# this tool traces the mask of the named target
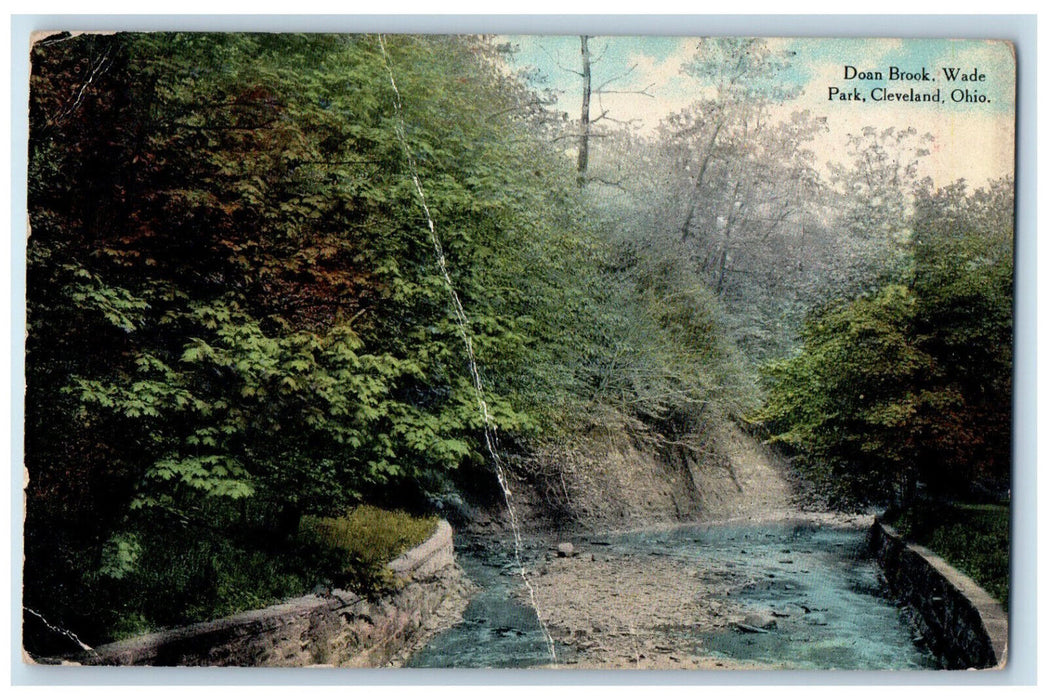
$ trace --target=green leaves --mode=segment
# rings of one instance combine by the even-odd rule
[[[190,457],[170,457],[159,460],[145,475],[148,480],[163,481],[176,481],[207,496],[223,497],[233,499],[243,498],[253,495],[254,489],[249,482],[250,474],[238,461],[229,455],[218,454]],[[216,446],[215,440],[210,440],[211,446]],[[204,444],[208,442],[206,437]]]
[[[812,468],[826,470],[823,477],[839,497],[877,500],[890,496],[900,474],[904,474],[914,461],[915,417],[922,410],[923,398],[918,389],[928,383],[933,365],[932,358],[919,349],[912,334],[917,302],[909,289],[894,284],[871,298],[862,298],[832,308],[808,321],[804,332],[804,350],[793,359],[773,364],[767,371],[770,389],[767,402],[759,416],[773,430],[774,439],[800,452]]]
[[[1010,183],[1000,183],[991,190],[967,194],[961,185],[922,195],[914,223],[915,239],[909,251],[913,259],[913,285],[887,285],[875,294],[835,304],[810,317],[804,329],[804,348],[795,358],[771,364],[766,370],[769,398],[757,417],[771,429],[773,440],[790,446],[840,497],[878,500],[899,495],[895,489],[912,488],[918,478],[940,493],[963,493],[976,487],[998,489],[1007,484],[1010,416],[1011,336],[1011,272]]]
[[[134,570],[135,565],[141,554],[142,548],[138,538],[132,533],[116,533],[105,544],[102,551],[102,558],[98,573],[103,576],[118,580],[123,579]]]
[[[195,552],[226,551],[227,541],[288,535],[302,514],[329,514],[361,500],[420,504],[428,487],[465,465],[485,470],[484,421],[455,311],[397,135],[387,66],[370,36],[157,34],[72,38],[35,51],[31,138],[30,336],[27,447],[34,552],[49,552],[51,538],[77,549],[81,532],[110,580],[135,567],[132,547],[106,543],[119,532],[139,536],[143,559],[160,565],[173,538],[202,539]],[[387,43],[402,99],[405,131],[443,247],[451,283],[464,306],[491,422],[510,438],[555,427],[587,402],[613,395],[625,411],[657,413],[679,399],[694,406],[706,384],[697,376],[715,357],[712,307],[701,293],[684,293],[679,304],[663,304],[671,291],[628,300],[633,326],[619,322],[621,295],[602,302],[609,251],[577,188],[571,162],[550,134],[540,100],[504,69],[497,49],[484,38],[396,36]],[[109,51],[115,62],[78,111],[59,121],[47,117],[81,86],[84,46],[97,58]],[[662,363],[651,374],[640,364],[606,362],[609,339],[622,360],[635,345]],[[632,374],[605,391],[597,385],[627,364]]]
[[[74,263],[63,266],[66,271],[72,274],[76,281],[66,290],[73,304],[87,311],[99,314],[110,324],[127,333],[133,332],[143,317],[142,312],[149,308],[149,304],[143,299],[134,295],[127,289],[110,285],[84,267]]]

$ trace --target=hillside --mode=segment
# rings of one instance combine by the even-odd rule
[[[673,523],[776,517],[796,510],[799,506],[783,459],[730,421],[724,420],[702,441],[669,441],[641,428],[593,429],[575,441],[571,448],[554,445],[537,446],[531,457],[516,460],[511,486],[513,504],[520,522],[528,531],[571,530],[607,531]],[[509,525],[503,502],[497,499],[483,506],[474,504],[462,515],[461,525],[470,531]]]

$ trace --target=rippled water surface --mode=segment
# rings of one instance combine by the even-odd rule
[[[522,585],[519,570],[513,562],[512,543],[506,543],[505,548],[476,541],[466,541],[456,537],[456,560],[469,578],[481,587],[464,612],[462,622],[439,635],[409,660],[407,667],[448,668],[524,668],[551,664],[547,644],[534,610],[517,599],[515,594]],[[559,660],[570,658],[570,650],[557,644],[556,652]]]
[[[775,619],[772,630],[746,632],[734,626],[714,633],[694,632],[695,653],[799,669],[831,669],[898,670],[935,668],[935,661],[927,651],[915,645],[897,607],[882,592],[875,563],[866,555],[865,532],[808,524],[763,524],[686,527],[664,532],[638,532],[591,539],[582,546],[614,556],[671,556],[693,568],[715,570],[730,576],[729,596],[744,610]],[[473,541],[456,541],[457,555],[461,567],[482,589],[469,604],[462,623],[436,637],[409,661],[411,667],[519,668],[549,664],[546,645],[533,610],[518,601],[513,593],[521,584],[508,552],[500,547]],[[570,659],[570,649],[558,644],[558,660]],[[535,559],[546,547],[529,549]],[[666,582],[671,586],[688,582]]]
[[[775,628],[764,632],[744,632],[735,628],[698,637],[709,654],[800,669],[895,670],[936,668],[933,656],[915,644],[898,608],[886,597],[882,589],[876,564],[867,556],[865,530],[843,529],[807,524],[764,524],[741,526],[690,527],[664,533],[635,533],[614,538],[612,546],[661,553],[700,565],[704,564],[730,569],[741,583],[732,594],[744,609],[774,617]]]

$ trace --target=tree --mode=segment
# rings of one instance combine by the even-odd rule
[[[588,167],[590,131],[590,103],[592,90],[591,61],[588,42],[589,37],[581,34],[580,38],[581,46],[581,61],[582,95],[577,169],[579,186],[584,184]]]
[[[801,353],[767,368],[768,400],[759,415],[776,441],[796,452],[802,464],[840,498],[864,501],[913,499],[920,481],[936,494],[968,497],[1000,494],[1007,490],[1010,448],[1012,236],[1012,184],[1006,180],[969,194],[962,183],[920,193],[916,203],[912,237],[906,245],[913,274],[909,284],[884,285],[875,293],[829,303],[806,322]]]
[[[835,226],[845,240],[841,248],[847,253],[841,259],[840,270],[829,284],[830,288],[851,293],[870,289],[885,280],[897,281],[908,275],[909,247],[916,195],[919,188],[930,186],[918,178],[920,160],[929,153],[931,135],[919,135],[915,128],[902,129],[865,127],[859,134],[849,134],[847,152],[850,163],[831,163],[831,181],[836,191],[838,216]]]
[[[928,416],[925,430],[932,447],[926,455],[923,476],[936,490],[948,491],[969,486],[978,494],[998,494],[1006,491],[1010,482],[1012,413],[1011,408],[1013,352],[1013,245],[1014,187],[1011,179],[1003,179],[971,192],[962,181],[937,190],[924,189],[916,199],[913,236],[913,287],[919,299],[918,322],[914,330],[924,351],[936,359],[936,376],[941,392],[961,398],[953,404],[953,411]]]
[[[120,612],[150,589],[173,602],[158,624],[170,624],[226,595],[217,583],[261,550],[293,549],[298,519],[305,513],[330,514],[359,500],[411,505],[462,466],[483,465],[481,424],[459,335],[398,136],[387,66],[373,37],[226,34],[119,34],[66,38],[34,47],[30,111],[30,238],[28,255],[26,604],[97,642],[139,612]],[[542,359],[559,354],[575,288],[556,290],[547,280],[587,265],[587,229],[578,225],[572,164],[541,138],[545,123],[534,118],[535,97],[501,67],[501,48],[482,38],[404,37],[386,42],[403,101],[406,143],[416,159],[457,290],[466,306],[495,421],[505,432],[533,430],[537,420],[518,406],[536,406],[571,378],[543,368]],[[195,562],[194,574],[146,585],[165,562]]]
[[[683,114],[684,124],[670,124],[678,136],[694,137],[702,131],[701,143],[695,150],[697,167],[690,179],[695,195],[688,201],[680,230],[681,237],[686,241],[691,234],[694,218],[700,209],[701,193],[708,185],[706,177],[710,165],[720,145],[725,126],[734,121],[742,130],[741,136],[744,140],[751,130],[758,133],[767,117],[765,111],[770,104],[782,102],[796,93],[785,81],[777,80],[777,76],[788,66],[789,52],[772,51],[763,39],[711,38],[700,41],[691,61],[682,68],[683,73],[715,87],[713,98],[695,103],[702,106],[703,117],[695,119]]]
[[[831,259],[837,242],[823,233],[830,214],[810,143],[826,128],[824,122],[803,111],[775,121],[750,105],[720,103],[712,99],[700,101],[665,119],[654,137],[624,136],[606,140],[593,166],[603,172],[613,172],[619,188],[601,190],[605,218],[616,221],[622,244],[646,255],[654,249],[674,249],[689,263],[695,284],[705,284],[724,306],[726,324],[733,341],[750,357],[764,358],[790,349],[805,308],[818,298],[816,293],[824,262]]]
[[[576,133],[572,138],[577,138],[578,148],[576,169],[578,186],[583,187],[591,178],[589,169],[592,138],[606,138],[611,134],[606,131],[595,131],[594,127],[602,121],[615,122],[625,126],[629,124],[617,120],[610,116],[610,110],[604,107],[601,100],[604,95],[613,94],[632,94],[653,97],[649,90],[651,85],[638,89],[619,90],[611,89],[613,84],[628,77],[636,67],[635,63],[624,71],[606,79],[594,88],[593,81],[593,66],[600,63],[608,47],[607,43],[595,58],[591,52],[590,41],[593,37],[588,35],[580,35],[580,66],[578,70],[567,67],[557,62],[558,68],[578,76],[581,80],[581,109]],[[594,118],[591,114],[591,103],[595,98],[600,106],[600,111]],[[603,177],[597,180],[606,182]]]
[[[917,302],[908,288],[896,285],[883,288],[877,295],[836,305],[812,316],[803,328],[803,351],[793,358],[772,363],[767,367],[768,399],[757,417],[772,433],[772,442],[781,444],[797,455],[802,468],[837,502],[882,502],[897,497],[910,482],[918,455],[914,441],[917,436],[913,418],[930,397],[925,392],[933,360],[914,344],[911,332]]]

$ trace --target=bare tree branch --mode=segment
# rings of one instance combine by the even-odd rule
[[[621,180],[611,180],[598,176],[593,176],[587,175],[585,179],[588,182],[593,182],[609,186],[614,187],[624,192],[628,191]]]
[[[574,74],[582,78],[583,73],[567,67],[560,63],[559,59],[551,54],[543,45],[539,44],[540,50],[560,69]]]
[[[623,72],[616,76],[610,78],[598,86],[595,92],[600,92],[607,86],[612,83],[629,76],[636,68],[638,64],[633,64]]]
[[[609,47],[609,42],[605,41],[603,48],[600,53],[597,57],[591,60],[591,64],[595,64],[600,62],[604,57]]]
[[[641,89],[633,90],[603,90],[598,93],[602,95],[617,94],[630,94],[641,95],[653,98],[656,96],[648,91],[656,84],[651,82],[650,84]]]
[[[547,102],[540,98],[519,105],[515,105],[495,112],[487,116],[486,119],[490,121],[505,114],[524,110],[531,107],[547,105]]]

